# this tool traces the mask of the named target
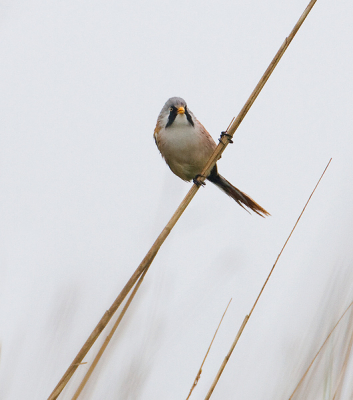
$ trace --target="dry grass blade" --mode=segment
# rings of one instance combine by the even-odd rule
[[[341,393],[345,375],[347,371],[347,368],[349,360],[351,353],[353,341],[353,333],[350,337],[348,348],[346,353],[342,367],[338,381],[337,387],[333,396],[332,400],[339,399]]]
[[[110,320],[113,315],[124,300],[143,272],[152,262],[161,246],[180,217],[199,189],[199,185],[194,184],[170,220],[156,240],[153,245],[131,277],[108,311],[105,313],[72,362],[47,400],[55,400],[59,395],[98,337]],[[252,105],[273,71],[312,7],[317,0],[312,0],[293,29],[291,33],[286,39],[277,53],[256,87],[235,120],[231,124],[227,132],[228,136],[222,136],[218,145],[206,165],[198,179],[199,182],[203,182],[210,173],[211,170],[229,143],[229,139],[232,137]]]
[[[277,257],[275,262],[263,286],[251,310],[249,314],[249,318],[250,317],[265,287],[268,282],[277,263],[286,246],[292,235],[304,212],[314,193],[330,164],[332,160],[332,158],[331,158],[325,168],[321,176],[312,192],[307,201],[295,224],[290,233],[279,254]]]
[[[332,329],[319,349],[312,360],[302,377],[299,381],[297,385],[288,400],[292,400],[298,389],[300,387],[308,373],[317,358],[322,351],[323,349],[341,321],[353,304],[353,302],[351,302],[339,319]],[[352,344],[350,342],[350,349]],[[345,367],[346,363],[344,363]]]
[[[191,388],[188,396],[186,400],[188,400],[190,397],[200,378],[202,371],[203,366],[208,355],[215,338],[217,334],[224,317],[232,300],[231,298],[223,314],[216,330],[209,346],[196,377],[193,384]]]
[[[290,233],[281,250],[271,270],[266,279],[264,284],[259,293],[249,314],[245,318],[228,353],[223,362],[205,398],[205,400],[209,399],[231,355],[249,319],[255,308],[257,303],[267,284],[271,276],[278,261],[295,229],[305,210],[307,206],[318,186],[326,171],[331,162],[332,158],[331,158],[325,168],[321,176],[312,192],[307,201],[294,226]]]
[[[230,349],[222,363],[222,364],[205,398],[205,400],[208,400],[211,396],[213,392],[215,387],[217,384],[222,373],[240,337],[248,321],[249,317],[247,314],[234,340]]]
[[[71,400],[77,400],[79,396],[98,363],[114,334],[122,319],[129,306],[141,284],[147,272],[148,268],[146,268],[140,277],[128,299],[121,312],[108,335],[105,340],[98,352],[91,365],[85,375],[74,395]]]

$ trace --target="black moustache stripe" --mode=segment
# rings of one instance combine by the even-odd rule
[[[167,124],[166,127],[166,128],[172,125],[173,121],[174,122],[177,115],[177,110],[174,106],[173,109],[170,111]]]
[[[194,123],[191,116],[188,111],[186,107],[185,108],[185,114],[187,118],[187,119],[192,126],[194,127]]]

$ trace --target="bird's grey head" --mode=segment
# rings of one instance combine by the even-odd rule
[[[161,111],[160,116],[161,118],[168,116],[168,120],[166,124],[166,128],[172,125],[178,115],[182,115],[184,114],[188,123],[194,126],[193,115],[188,109],[185,100],[179,97],[173,97],[168,99]]]
[[[174,107],[178,108],[182,106],[183,107],[187,106],[187,105],[185,100],[179,97],[171,97],[173,98],[169,98],[165,104],[162,109],[162,111],[168,111],[169,113],[169,109],[172,107]]]

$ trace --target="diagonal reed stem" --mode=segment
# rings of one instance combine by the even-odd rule
[[[242,333],[262,294],[276,266],[278,261],[286,246],[295,229],[305,210],[312,197],[325,173],[327,169],[331,162],[332,158],[331,158],[325,168],[321,176],[306,203],[296,222],[276,259],[276,260],[267,277],[248,315],[246,315],[242,324],[231,347],[224,360],[204,400],[210,399],[216,385],[236,345]]]
[[[347,371],[348,364],[350,360],[351,356],[351,352],[353,343],[353,334],[352,331],[350,337],[349,341],[341,370],[338,379],[338,383],[333,397],[332,400],[337,400],[341,398],[341,394],[346,375]]]
[[[199,179],[200,183],[207,179],[202,176],[208,176],[213,167],[215,162],[220,158],[225,148],[229,143],[229,139],[231,139],[259,94],[280,60],[311,10],[315,4],[317,0],[311,0],[292,30],[288,37],[284,41],[253,91],[238,115],[233,121],[227,131],[228,136],[221,136],[220,143],[217,147],[206,165],[201,177]]]
[[[127,310],[131,303],[145,276],[149,268],[146,268],[138,280],[127,301],[117,319],[112,328],[101,347],[98,352],[89,368],[80,384],[71,400],[77,400],[88,380],[93,372],[104,352],[115,332]]]
[[[202,369],[210,350],[217,334],[224,317],[232,300],[231,298],[223,314],[216,330],[210,344],[202,362],[196,377],[191,388],[188,396],[185,400],[189,400],[192,393],[198,382],[200,378],[202,373]]]
[[[199,189],[199,185],[193,184],[193,185],[176,211],[140,264],[126,284],[110,308],[105,313],[78,353],[47,400],[55,400],[59,395],[92,346],[111,318],[146,268],[150,266],[159,249],[180,217]],[[307,7],[290,34],[285,40],[242,109],[235,120],[231,124],[227,132],[229,137],[222,135],[219,143],[198,179],[199,183],[203,182],[210,173],[211,170],[229,143],[229,138],[232,137],[272,73],[297,32],[316,1],[312,0]]]
[[[47,400],[53,400],[57,398],[94,343],[109,321],[137,281],[146,268],[150,266],[159,249],[182,214],[199,188],[196,184],[194,184],[172,217],[140,264],[128,281],[110,308],[105,313],[67,370]]]
[[[348,311],[351,307],[352,307],[353,303],[352,301],[349,305],[338,320],[332,329],[319,349],[312,360],[305,372],[299,381],[297,385],[289,398],[289,400],[293,400],[294,395],[304,380],[315,361],[320,353],[327,343],[329,339],[343,318]]]

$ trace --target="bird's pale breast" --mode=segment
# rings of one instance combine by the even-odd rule
[[[183,121],[178,122],[167,128],[162,128],[158,135],[158,146],[162,155],[173,172],[183,180],[189,181],[201,172],[216,146],[215,142],[204,129],[202,125],[195,124],[195,128],[189,124],[184,124]],[[203,130],[199,128],[202,126]]]

